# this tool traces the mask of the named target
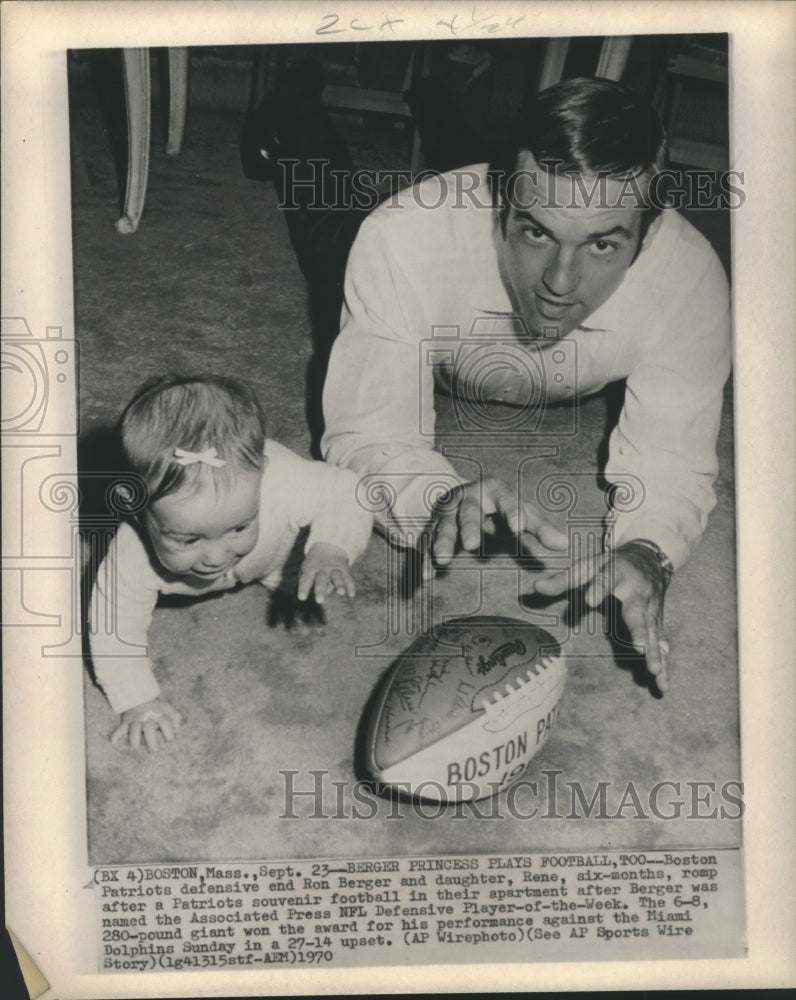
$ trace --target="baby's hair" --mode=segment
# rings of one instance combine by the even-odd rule
[[[186,488],[199,489],[200,480],[211,474],[216,489],[225,488],[240,471],[259,471],[264,467],[265,416],[253,391],[243,382],[232,378],[209,376],[183,377],[167,376],[143,383],[119,420],[122,446],[131,470],[143,478],[148,488],[148,504]],[[198,453],[212,449],[224,464],[216,467],[200,461],[187,465],[175,462],[175,449]]]

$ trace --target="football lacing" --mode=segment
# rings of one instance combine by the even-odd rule
[[[527,682],[540,676],[539,668],[547,669],[556,664],[556,657],[546,656],[535,664],[536,670],[532,667],[528,667],[525,674],[525,678],[518,677],[513,684],[510,680],[504,685],[505,691],[505,695],[497,691],[493,692],[491,703],[485,706],[487,711],[492,707],[497,707],[502,702],[511,697],[520,693],[525,687]]]

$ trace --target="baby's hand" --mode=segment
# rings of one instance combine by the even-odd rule
[[[344,550],[334,545],[323,543],[314,543],[305,555],[298,583],[298,598],[304,602],[313,591],[315,600],[319,604],[323,604],[328,594],[334,591],[341,596],[355,597],[355,585],[350,573],[348,557]]]
[[[166,702],[159,699],[154,699],[126,711],[121,716],[122,721],[111,737],[111,742],[115,743],[129,735],[130,747],[137,748],[141,745],[142,734],[149,751],[155,751],[159,748],[158,731],[166,742],[170,742],[174,739],[176,730],[181,724],[182,718],[176,710]]]

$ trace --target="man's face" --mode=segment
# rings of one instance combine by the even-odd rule
[[[609,298],[621,283],[636,255],[652,238],[660,220],[654,220],[642,242],[641,236],[644,208],[636,204],[621,181],[583,177],[579,186],[570,177],[549,175],[539,167],[530,152],[523,152],[518,159],[519,175],[512,194],[504,226],[504,264],[517,305],[531,333],[536,336],[565,337]],[[624,205],[619,198],[625,192]]]

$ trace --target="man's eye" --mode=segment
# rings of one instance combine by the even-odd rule
[[[525,227],[523,231],[527,239],[532,242],[545,242],[549,241],[549,236],[543,229],[533,226]]]
[[[605,256],[611,253],[617,249],[617,244],[604,240],[598,240],[591,244],[592,249],[596,254]]]

